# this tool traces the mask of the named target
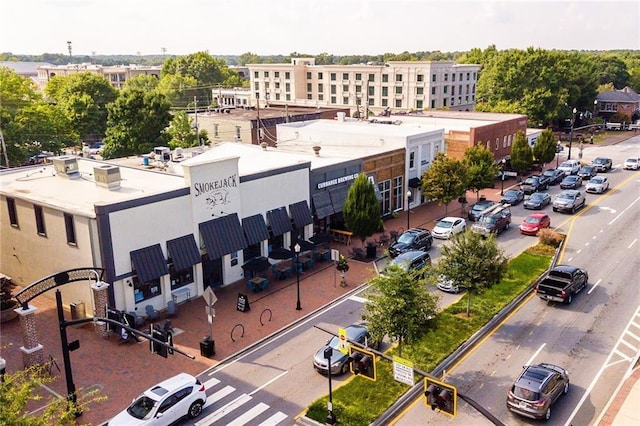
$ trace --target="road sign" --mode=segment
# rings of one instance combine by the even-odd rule
[[[393,355],[393,364],[394,378],[395,380],[410,386],[414,386],[414,376],[413,363],[409,361]]]
[[[347,334],[346,329],[342,328],[339,328],[338,331],[339,342],[338,343],[338,349],[341,353],[346,354],[348,353],[349,349],[349,344],[347,340]]]
[[[503,171],[503,175],[505,176],[512,177],[517,177],[518,173],[517,172],[509,171]]]
[[[336,262],[339,261],[339,257],[340,255],[339,250],[335,249],[331,249],[331,260]]]
[[[208,286],[207,287],[203,293],[203,297],[207,306],[213,306],[217,300],[217,298],[212,288]]]

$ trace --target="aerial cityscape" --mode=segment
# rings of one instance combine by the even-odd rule
[[[176,425],[414,425],[418,424],[517,425],[543,421],[559,424],[627,425],[640,422],[634,403],[640,395],[640,296],[634,285],[638,268],[640,136],[640,3],[629,1],[319,1],[135,3],[118,6],[106,3],[27,0],[2,11],[0,74],[0,412],[3,424]],[[24,34],[26,20],[38,32]]]

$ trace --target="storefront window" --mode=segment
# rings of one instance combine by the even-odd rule
[[[171,283],[171,290],[173,290],[192,283],[194,282],[193,266],[179,271],[177,272],[173,264],[169,264],[169,271]]]
[[[139,280],[138,276],[134,276],[133,279],[134,290],[134,294],[135,302],[139,303],[143,301],[157,296],[162,294],[160,283],[160,278],[157,278],[148,282],[143,283]]]
[[[391,180],[384,180],[386,181],[379,182],[378,186],[382,199],[381,205],[382,207],[382,215],[386,215],[390,213],[391,191]]]

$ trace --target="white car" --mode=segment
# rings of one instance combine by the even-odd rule
[[[458,293],[464,291],[464,287],[455,284],[453,280],[448,278],[444,275],[439,275],[438,281],[436,285],[439,290],[449,293]]]
[[[623,165],[623,169],[628,170],[638,170],[640,167],[640,157],[629,157],[624,161]]]
[[[607,178],[603,176],[598,175],[591,178],[588,182],[586,186],[586,192],[599,193],[603,193],[609,189],[609,182]]]
[[[432,235],[434,238],[447,239],[454,235],[466,231],[466,220],[462,218],[458,217],[445,217],[436,224],[432,231]]]
[[[567,160],[560,164],[559,168],[558,169],[563,171],[567,177],[569,175],[573,175],[577,174],[581,167],[580,162],[576,160]]]
[[[110,420],[106,425],[113,426],[132,426],[143,425],[166,426],[171,425],[186,416],[191,419],[200,415],[207,398],[204,385],[194,377],[185,373],[181,373],[150,388],[134,399],[130,406]]]

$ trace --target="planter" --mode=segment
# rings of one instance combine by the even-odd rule
[[[3,323],[11,321],[17,318],[18,317],[18,313],[14,310],[18,308],[18,304],[17,301],[14,305],[8,308],[1,310],[0,311],[0,323]]]
[[[342,273],[344,273],[348,271],[349,270],[349,266],[348,265],[340,266],[340,265],[335,268]]]

